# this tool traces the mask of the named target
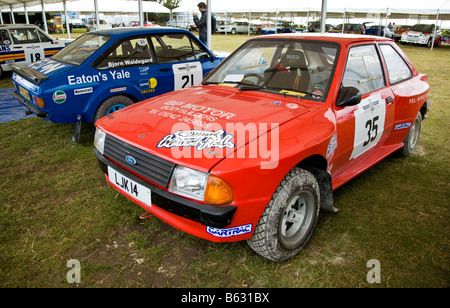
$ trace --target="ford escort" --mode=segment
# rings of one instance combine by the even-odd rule
[[[279,262],[293,257],[306,245],[314,230],[320,209],[336,213],[332,192],[395,151],[408,157],[416,148],[424,117],[429,107],[429,86],[426,75],[420,74],[398,46],[388,38],[360,35],[338,34],[277,34],[252,38],[236,50],[197,86],[193,86],[144,101],[100,119],[96,124],[95,146],[94,151],[107,181],[112,187],[149,212],[175,227],[198,237],[216,242],[247,240],[251,248],[263,257]]]

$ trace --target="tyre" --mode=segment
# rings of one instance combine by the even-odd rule
[[[255,229],[253,237],[247,241],[248,245],[257,253],[266,258],[277,262],[281,262],[289,259],[296,255],[306,244],[312,235],[318,217],[320,206],[319,202],[320,198],[320,192],[318,183],[316,179],[310,172],[296,167],[290,171],[286,177],[281,182],[264,211]]]
[[[118,95],[110,97],[101,103],[97,109],[97,110],[94,117],[94,123],[101,118],[114,112],[124,108],[133,104],[134,102],[129,98],[125,96],[121,95]]]
[[[404,146],[399,150],[399,154],[404,157],[411,156],[413,153],[417,145],[421,129],[422,123],[422,116],[420,112],[419,112],[411,126],[411,127],[406,137],[403,142]]]
[[[231,31],[231,33],[232,35],[236,34],[236,29],[233,28]]]

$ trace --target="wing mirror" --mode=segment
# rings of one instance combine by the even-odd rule
[[[342,87],[339,91],[336,105],[339,106],[353,106],[359,104],[361,101],[361,93],[357,88],[353,87]]]

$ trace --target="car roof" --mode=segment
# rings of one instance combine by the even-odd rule
[[[121,36],[136,35],[156,33],[189,33],[189,31],[182,29],[175,28],[169,27],[156,27],[148,26],[146,27],[121,27],[109,29],[99,30],[93,31],[90,33],[104,34],[114,36]]]
[[[15,27],[19,27],[23,28],[24,27],[28,27],[37,28],[37,26],[36,25],[24,24],[2,24],[1,23],[0,28],[5,28],[10,27],[14,28]]]
[[[354,34],[332,33],[290,33],[286,34],[277,34],[255,37],[250,40],[259,39],[269,39],[273,38],[278,39],[297,39],[314,40],[323,41],[334,42],[345,45],[356,42],[370,42],[377,41],[381,42],[392,41],[391,39],[384,37],[368,35]]]

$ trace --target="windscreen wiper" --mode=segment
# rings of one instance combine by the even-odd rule
[[[238,86],[237,86],[240,91],[241,92],[247,90],[257,90],[266,89],[266,86],[264,85],[257,85],[253,84],[239,83]]]

